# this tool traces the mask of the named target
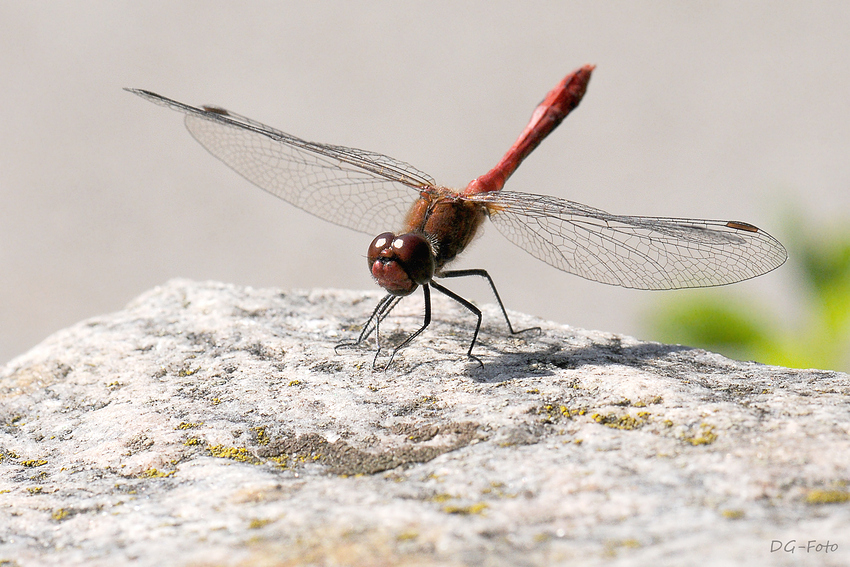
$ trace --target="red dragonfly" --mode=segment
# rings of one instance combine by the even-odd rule
[[[392,220],[402,227],[400,233],[386,232],[376,236],[368,248],[368,262],[373,277],[388,293],[378,304],[354,344],[359,344],[375,331],[377,344],[374,364],[380,352],[379,326],[401,299],[422,286],[425,303],[424,323],[391,352],[387,368],[397,352],[425,330],[431,319],[430,287],[449,296],[479,318],[466,355],[480,363],[472,353],[482,323],[482,312],[470,302],[433,279],[480,275],[488,280],[511,332],[515,332],[489,274],[484,269],[446,270],[446,266],[462,252],[487,218],[512,242],[553,267],[594,281],[631,288],[655,290],[727,285],[761,275],[782,265],[788,256],[783,246],[769,234],[746,222],[615,215],[578,203],[553,197],[501,190],[521,162],[581,101],[595,66],[587,65],[566,76],[536,108],[528,125],[498,164],[460,191],[441,186],[430,176],[401,161],[376,153],[347,147],[310,142],[215,106],[193,107],[144,90],[126,89],[154,103],[185,113],[185,124],[191,135],[212,154],[249,181],[272,194],[320,218],[357,231],[373,234],[375,227]]]

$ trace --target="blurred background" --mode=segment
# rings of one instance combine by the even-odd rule
[[[456,266],[488,268],[509,308],[577,326],[679,343],[713,345],[735,356],[796,365],[847,368],[850,246],[845,226],[850,203],[850,2],[755,2],[563,1],[523,3],[488,0],[477,2],[105,2],[0,2],[0,364],[25,351],[53,332],[88,317],[120,309],[140,293],[171,278],[211,279],[259,287],[375,289],[363,258],[371,237],[327,224],[251,186],[205,152],[184,130],[180,116],[122,91],[122,87],[146,88],[191,104],[217,104],[307,139],[374,150],[411,163],[443,184],[460,187],[492,167],[522,129],[536,104],[565,74],[588,62],[598,65],[582,105],[520,167],[507,188],[568,198],[616,213],[744,220],[767,230],[788,246],[792,260],[772,274],[718,291],[644,292],[604,286],[556,271],[509,244],[492,226]],[[477,302],[493,301],[482,281],[456,287]],[[829,341],[832,355],[801,359]]]

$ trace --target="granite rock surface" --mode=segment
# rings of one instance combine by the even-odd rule
[[[0,370],[0,565],[547,565],[581,563],[585,565],[850,565],[850,376],[838,372],[789,369],[731,360],[710,352],[564,326],[512,313],[516,326],[541,328],[510,336],[497,309],[487,305],[477,353],[483,367],[465,357],[474,322],[468,311],[435,297],[434,323],[384,370],[372,369],[374,346],[334,350],[337,343],[355,337],[380,294],[348,291],[286,291],[174,280],[137,298],[123,311],[87,320],[53,335]],[[404,300],[380,328],[385,345],[397,343],[422,322],[421,295]]]

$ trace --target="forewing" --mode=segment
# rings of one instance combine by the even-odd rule
[[[467,197],[487,205],[491,221],[508,239],[537,258],[559,269],[594,281],[631,288],[653,290],[703,287],[729,284],[759,276],[782,265],[788,257],[784,247],[770,235],[744,222],[613,215],[582,204],[546,196],[501,191]]]
[[[272,194],[318,217],[339,225],[370,234],[398,228],[407,209],[417,197],[417,192],[435,185],[431,177],[407,164],[384,155],[348,147],[312,143],[228,111],[212,107],[195,108],[147,91],[127,89],[141,97],[185,114],[185,124],[191,135],[213,155],[252,183]]]

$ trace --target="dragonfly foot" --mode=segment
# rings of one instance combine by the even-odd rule
[[[542,328],[538,326],[534,326],[536,327],[525,328],[527,329],[518,330],[514,331],[513,329],[510,329],[511,334],[515,335],[533,331],[539,334],[540,333],[542,332]]]

